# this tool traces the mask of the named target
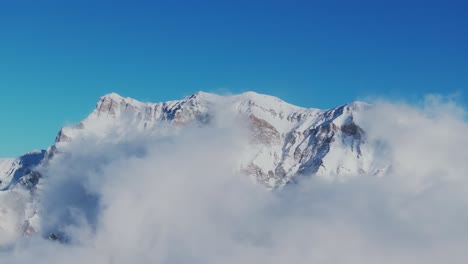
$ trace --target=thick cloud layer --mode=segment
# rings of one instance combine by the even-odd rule
[[[44,173],[49,176],[40,190],[43,237],[53,232],[67,243],[60,243],[38,237],[19,240],[15,245],[0,251],[0,259],[6,263],[118,263],[379,263],[467,263],[468,255],[465,251],[468,246],[468,164],[468,129],[463,110],[452,103],[431,96],[423,107],[414,107],[404,104],[378,102],[355,121],[368,132],[369,144],[375,144],[378,156],[385,164],[392,164],[385,176],[366,176],[352,177],[344,182],[324,181],[312,176],[303,177],[295,184],[278,191],[271,191],[238,174],[238,158],[248,140],[245,131],[236,127],[238,123],[224,116],[210,127],[185,129],[176,135],[157,136],[144,134],[130,135],[126,138],[105,141],[89,139],[70,145],[70,155],[63,155],[50,164]],[[14,223],[14,219],[3,218],[10,223]],[[16,204],[13,198],[8,198],[11,203]]]

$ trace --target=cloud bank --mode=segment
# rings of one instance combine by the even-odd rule
[[[104,141],[90,138],[70,145],[70,154],[59,156],[43,172],[48,175],[40,189],[41,235],[20,239],[12,231],[25,203],[16,192],[1,194],[0,203],[9,205],[10,213],[2,210],[0,243],[7,245],[0,252],[0,259],[8,263],[285,263],[466,263],[468,240],[468,162],[468,129],[464,109],[451,102],[432,96],[427,99],[423,106],[417,107],[402,103],[377,102],[355,121],[367,131],[369,144],[374,144],[379,159],[391,165],[386,175],[381,177],[366,175],[335,182],[325,181],[312,176],[301,176],[297,184],[289,185],[281,191],[269,191],[238,174],[238,159],[249,139],[245,132],[232,117],[221,116],[210,127],[191,127],[174,134],[159,136],[139,133],[115,140]],[[57,234],[65,243],[45,239],[51,233]]]

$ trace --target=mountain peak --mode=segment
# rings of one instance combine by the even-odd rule
[[[190,96],[189,97],[189,98],[202,97],[207,96],[211,96],[215,95],[215,94],[202,91],[198,91],[194,93]]]
[[[231,94],[221,95],[199,91],[180,100],[161,102],[142,102],[128,97],[124,97],[114,92],[102,96],[91,114],[77,126],[63,128],[57,136],[55,150],[59,150],[73,140],[90,136],[111,141],[133,132],[158,133],[160,128],[172,128],[176,131],[191,123],[201,126],[215,121],[227,111],[240,118],[235,121],[244,123],[238,125],[250,130],[248,152],[240,161],[240,169],[247,175],[254,176],[261,182],[271,187],[277,187],[285,184],[298,174],[316,174],[331,178],[358,174],[375,170],[367,160],[360,158],[370,156],[366,148],[366,136],[364,130],[359,127],[358,119],[359,112],[368,108],[368,104],[357,101],[348,103],[335,108],[324,110],[295,106],[276,97],[249,91],[239,94]]]
[[[123,99],[125,98],[117,93],[113,92],[106,94],[100,97],[101,101],[102,100],[108,99],[118,101]]]
[[[133,104],[141,104],[143,103],[139,101],[130,97],[125,97],[120,95],[120,94],[113,92],[112,93],[106,94],[100,97],[100,98],[99,102],[108,101],[113,101],[119,103],[123,102]]]
[[[101,96],[96,106],[96,110],[99,115],[105,113],[112,115],[114,115],[119,111],[117,111],[122,105],[126,108],[130,106],[130,107],[137,108],[141,107],[144,103],[129,97],[124,97],[114,92]]]
[[[363,110],[370,106],[370,104],[360,101],[354,101],[345,105],[346,109],[350,111],[358,111]]]
[[[210,101],[215,100],[223,96],[217,94],[200,91],[197,92],[185,98],[185,100],[194,100],[198,101],[201,100],[205,100]]]

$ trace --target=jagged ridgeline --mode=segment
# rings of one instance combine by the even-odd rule
[[[56,137],[55,144],[48,149],[26,154],[16,159],[0,159],[0,189],[5,190],[21,186],[31,189],[39,182],[41,176],[36,169],[55,157],[64,147],[75,139],[90,136],[106,138],[111,132],[113,136],[119,133],[124,133],[115,128],[122,122],[131,122],[130,130],[139,131],[152,131],[158,134],[158,128],[163,124],[174,129],[179,129],[194,123],[200,126],[209,125],[211,120],[220,111],[229,110],[241,120],[250,132],[250,138],[245,155],[242,155],[239,170],[242,174],[253,177],[260,183],[271,188],[281,187],[295,180],[298,175],[314,175],[331,179],[362,174],[370,174],[379,175],[385,172],[385,167],[375,165],[372,161],[372,146],[366,140],[366,133],[354,120],[364,111],[369,111],[369,105],[361,102],[355,102],[327,110],[303,108],[289,104],[275,97],[249,92],[237,95],[223,96],[202,92],[198,92],[184,99],[159,103],[145,103],[113,93],[101,97],[92,113],[84,120],[75,126],[62,128]]]

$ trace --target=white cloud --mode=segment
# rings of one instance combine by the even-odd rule
[[[369,141],[379,146],[379,158],[393,165],[385,177],[370,176],[352,177],[344,182],[326,182],[313,177],[303,177],[297,185],[290,185],[281,191],[273,192],[252,183],[250,179],[240,176],[236,170],[238,158],[246,141],[245,134],[224,116],[209,128],[189,128],[176,135],[157,136],[140,134],[121,139],[117,142],[95,141],[91,139],[71,145],[73,155],[64,155],[47,168],[47,183],[42,191],[43,234],[60,231],[70,237],[67,245],[38,238],[21,240],[11,249],[0,251],[0,259],[6,263],[140,263],[410,263],[465,263],[468,259],[465,249],[468,245],[468,194],[467,190],[468,124],[463,120],[464,110],[452,103],[431,97],[424,106],[416,108],[405,104],[378,102],[367,113],[356,120],[369,134]]]

